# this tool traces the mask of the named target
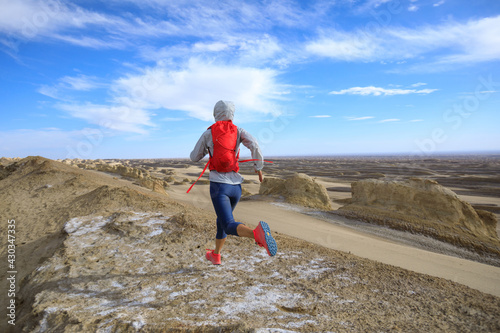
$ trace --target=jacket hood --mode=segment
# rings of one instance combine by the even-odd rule
[[[222,121],[233,120],[235,109],[234,103],[230,101],[224,101],[220,100],[215,104],[214,109],[214,117],[216,122],[218,121]]]

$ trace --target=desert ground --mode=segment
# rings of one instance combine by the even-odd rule
[[[225,246],[221,266],[214,266],[204,259],[205,248],[214,248],[215,218],[208,191],[208,172],[187,195],[186,191],[205,165],[181,159],[99,160],[75,160],[53,161],[38,156],[19,159],[0,159],[0,211],[2,216],[1,233],[7,235],[7,221],[15,219],[16,229],[16,326],[0,321],[0,331],[49,332],[77,332],[86,331],[117,332],[161,331],[184,332],[360,332],[375,331],[416,332],[427,331],[500,332],[500,264],[497,223],[495,237],[477,240],[488,252],[462,242],[450,242],[413,231],[341,214],[342,208],[352,202],[351,183],[366,179],[403,181],[414,177],[438,183],[456,194],[475,209],[489,212],[497,221],[500,214],[500,156],[438,156],[430,158],[396,156],[380,157],[270,158],[274,163],[265,166],[265,178],[287,179],[297,173],[308,175],[327,194],[329,209],[321,209],[288,202],[282,195],[264,195],[251,165],[242,165],[244,196],[234,212],[236,220],[253,227],[261,220],[268,222],[279,247],[278,254],[272,258],[249,240],[230,236]],[[1,239],[1,290],[7,295],[7,236]],[[2,297],[2,308],[6,309],[8,299]]]

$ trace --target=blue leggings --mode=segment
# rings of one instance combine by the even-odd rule
[[[227,237],[227,234],[232,235],[238,235],[236,229],[242,223],[234,221],[234,218],[232,213],[240,199],[242,191],[241,189],[241,185],[234,185],[222,183],[210,182],[210,194],[217,217],[217,230],[216,239],[223,239]]]

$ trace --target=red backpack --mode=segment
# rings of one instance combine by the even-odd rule
[[[248,159],[239,161],[239,151],[236,153],[237,138],[238,130],[237,126],[233,124],[231,120],[225,121],[218,121],[207,129],[211,129],[213,145],[213,156],[209,149],[210,158],[202,172],[198,178],[189,188],[186,193],[189,193],[198,180],[203,176],[203,175],[209,165],[209,170],[214,170],[221,172],[239,171],[239,162],[244,162],[257,161],[257,159]],[[264,162],[273,163],[273,162],[264,160]]]
[[[210,155],[209,163],[209,170],[215,170],[219,172],[228,172],[232,171],[237,172],[239,171],[238,158],[239,160],[239,152],[236,152],[237,138],[238,131],[237,126],[233,124],[231,120],[225,121],[218,121],[210,127],[212,135],[213,147],[213,154]]]

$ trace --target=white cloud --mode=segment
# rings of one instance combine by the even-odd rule
[[[76,118],[82,119],[92,124],[118,131],[144,134],[148,133],[145,127],[155,126],[151,121],[148,111],[139,108],[135,108],[123,105],[107,106],[109,105],[97,105],[88,103],[86,104],[59,104],[58,107],[67,112],[72,116]]]
[[[379,121],[379,123],[394,122],[399,122],[400,120],[401,119],[392,118],[390,119],[386,119]]]
[[[170,20],[176,22],[182,31],[190,34],[218,35],[245,27],[249,30],[266,30],[276,25],[295,28],[316,25],[319,17],[323,17],[329,8],[336,5],[330,1],[316,1],[312,3],[303,4],[295,1],[286,0],[266,1],[206,1],[202,0],[180,1],[150,0],[113,0],[117,3],[129,2],[146,10],[153,10],[157,13],[161,13]]]
[[[85,8],[69,1],[53,0],[18,0],[14,1],[2,1],[2,10],[0,14],[0,32],[24,40],[50,38],[85,47],[100,48],[123,48],[136,42],[144,43],[144,38],[156,39],[173,36],[180,37],[190,36],[215,40],[211,43],[200,42],[197,47],[201,47],[200,51],[222,51],[224,46],[217,41],[237,36],[244,40],[243,31],[251,31],[254,36],[262,35],[274,26],[291,27],[313,26],[319,21],[315,18],[324,16],[324,5],[317,8],[310,6],[305,12],[302,7],[286,0],[261,3],[240,1],[236,2],[176,1],[143,1],[129,0],[129,2],[141,8],[131,15],[128,8],[122,11],[123,1],[115,1],[112,14],[106,10],[106,6],[99,10]]]
[[[98,78],[94,76],[79,75],[77,76],[65,76],[60,79],[61,84],[69,89],[79,91],[88,91],[99,88],[105,86],[101,83],[100,83]]]
[[[392,1],[393,0],[369,0],[364,3],[365,4],[359,5],[356,9],[356,11],[361,13],[376,9],[383,5]]]
[[[213,120],[213,105],[220,99],[235,101],[237,111],[235,117],[239,122],[260,120],[281,114],[277,101],[284,100],[290,92],[291,85],[279,85],[276,80],[278,72],[274,70],[234,65],[222,65],[198,59],[192,59],[175,68],[160,65],[144,69],[136,69],[140,73],[130,74],[107,84],[92,76],[80,75],[62,77],[54,86],[42,85],[37,92],[61,101],[55,106],[73,117],[85,120],[89,123],[118,131],[145,134],[155,125],[153,110],[161,117],[157,119],[171,121],[173,117],[169,116],[168,110],[183,111],[188,116],[207,121]],[[72,96],[72,92],[79,91],[85,92],[99,88],[108,88],[111,99],[104,103],[80,103]]]
[[[313,116],[308,116],[311,118],[329,118],[332,116],[328,115],[317,115]]]
[[[187,119],[188,118],[182,118],[168,117],[164,117],[166,118],[162,118],[161,121],[172,122],[183,121]]]
[[[414,88],[427,85],[427,83],[417,82],[419,83],[412,84],[411,87],[415,87]]]
[[[11,48],[3,51],[15,58],[19,39],[22,43],[31,40],[50,42],[57,41],[92,49],[139,49],[144,60],[174,62],[195,56],[216,57],[220,60],[247,66],[261,66],[270,65],[280,68],[284,68],[303,56],[303,52],[296,52],[301,49],[300,42],[270,34],[274,28],[309,30],[327,19],[326,13],[334,4],[327,1],[320,1],[303,5],[287,0],[267,2],[239,1],[206,2],[201,0],[189,1],[138,0],[116,1],[112,0],[105,5],[92,8],[81,2],[76,3],[62,0],[18,0],[14,1],[4,1],[0,15],[0,34],[5,33],[14,43],[7,40],[0,40],[1,44],[6,45]],[[130,12],[130,6],[136,6],[140,8]],[[157,51],[156,45],[166,45]]]
[[[415,5],[411,5],[408,7],[408,11],[413,12],[414,12],[418,11],[419,7]]]
[[[347,33],[336,31],[332,31],[326,36],[321,37],[317,40],[306,44],[305,50],[311,54],[335,59],[348,61],[367,60],[372,59],[376,57],[380,47],[379,44],[381,43],[376,37],[359,34]]]
[[[69,91],[89,91],[101,88],[105,88],[107,85],[98,78],[94,76],[89,76],[80,74],[76,76],[65,76],[59,79],[55,85],[44,85],[40,86],[37,90],[40,94],[62,101],[68,101],[71,99]]]
[[[277,115],[281,113],[273,101],[282,99],[282,88],[276,81],[277,72],[273,70],[249,67],[221,65],[197,59],[192,59],[180,68],[174,69],[160,66],[145,69],[142,73],[125,77],[115,81],[114,85],[115,103],[136,108],[177,110],[185,112],[191,117],[207,121],[213,120],[213,105],[221,99],[234,101],[236,106],[236,117],[241,121],[254,120],[266,115]]]
[[[430,70],[446,64],[471,63],[500,59],[500,16],[476,19],[463,23],[450,21],[439,25],[410,28],[388,25],[362,26],[356,30],[346,31],[328,28],[331,24],[327,13],[331,7],[340,5],[326,1],[319,1],[304,6],[287,0],[260,3],[252,2],[209,2],[201,1],[180,2],[127,0],[132,4],[141,8],[132,15],[123,13],[118,1],[112,14],[104,8],[99,11],[67,2],[55,0],[18,0],[14,1],[3,1],[0,16],[0,32],[12,39],[31,40],[56,40],[88,48],[123,48],[142,45],[159,45],[148,41],[163,41],[167,46],[150,55],[146,55],[152,48],[142,50],[143,58],[156,61],[169,61],[171,57],[191,57],[195,55],[212,55],[247,66],[270,65],[285,69],[291,62],[303,61],[315,56],[325,57],[345,61],[383,61],[403,64],[408,59],[424,59]],[[300,29],[309,41],[305,42],[270,34],[276,26],[281,29]],[[389,0],[370,0],[357,7],[354,11],[373,10],[389,2]],[[17,43],[4,39],[0,42],[15,51]],[[192,43],[175,43],[176,38],[194,37]],[[323,27],[316,38],[311,38],[310,33],[318,27]],[[410,2],[410,9],[416,9],[417,2]],[[433,5],[441,5],[441,0]]]
[[[372,119],[376,117],[370,116],[364,116],[362,117],[346,117],[347,120],[352,121],[358,121]]]
[[[435,26],[423,26],[415,28],[391,27],[379,27],[379,29],[359,29],[355,31],[347,32],[336,30],[322,31],[316,40],[312,40],[305,45],[305,50],[312,55],[347,61],[373,61],[390,60],[397,61],[420,57],[428,55],[427,64],[438,65],[464,63],[473,63],[500,59],[500,16],[471,20],[465,23],[450,22]],[[425,65],[420,67],[425,70]]]
[[[193,43],[192,51],[199,53],[202,52],[218,52],[223,51],[228,49],[228,45],[225,43],[217,41],[218,42],[198,42],[194,44]]]
[[[406,43],[413,43],[416,52],[422,54],[427,52],[449,50],[449,52],[444,52],[433,62],[436,64],[446,64],[450,65],[462,63],[473,63],[500,59],[500,16],[492,17],[475,20],[471,20],[464,24],[450,23],[437,27],[427,27],[423,28],[418,31],[408,29],[392,30],[391,35],[403,42],[403,47],[406,48]]]
[[[140,48],[140,54],[143,59],[156,62],[165,65],[169,63],[184,62],[186,59],[194,57],[210,59],[216,57],[219,62],[223,62],[245,66],[254,66],[261,67],[268,64],[280,67],[286,67],[293,55],[288,55],[282,47],[277,39],[267,34],[259,35],[246,34],[239,36],[225,36],[220,38],[216,41],[209,41],[199,42],[192,44],[170,45],[157,49],[150,47],[146,47]]]
[[[100,38],[95,38],[87,36],[73,36],[54,33],[49,35],[48,37],[52,38],[72,44],[77,46],[96,49],[124,49],[129,43],[124,40],[118,40],[108,39],[104,37]]]
[[[443,5],[445,2],[445,0],[441,0],[433,4],[434,7],[437,7]]]
[[[0,13],[0,31],[24,40],[44,38],[48,37],[86,46],[96,47],[99,42],[101,47],[105,46],[110,47],[101,40],[97,40],[87,36],[82,36],[79,32],[78,37],[61,34],[60,32],[70,29],[82,30],[91,27],[95,27],[119,29],[128,25],[125,20],[118,17],[98,13],[87,10],[72,4],[67,4],[62,1],[50,0],[21,0],[17,1],[2,1],[2,10]]]
[[[239,42],[238,48],[239,58],[241,63],[246,64],[261,64],[268,60],[272,60],[276,59],[278,54],[283,50],[276,39],[266,34],[262,37],[257,39],[249,39]]]
[[[419,90],[413,89],[387,89],[379,87],[369,86],[367,87],[354,87],[337,91],[332,91],[328,94],[337,95],[358,95],[367,96],[371,95],[376,96],[389,96],[396,95],[419,94],[428,94],[437,91],[437,89],[423,89]]]
[[[303,30],[306,37],[317,26],[328,27],[327,9],[336,5],[325,1],[319,1],[304,7],[286,0],[260,3],[250,2],[208,2],[203,1],[177,2],[128,0],[132,4],[141,8],[135,15],[121,14],[120,7],[112,13],[84,8],[73,3],[55,0],[19,0],[15,1],[3,1],[0,16],[0,32],[24,40],[35,39],[53,39],[89,48],[124,48],[140,44],[145,46],[144,40],[160,40],[171,37],[196,37],[198,41],[175,45],[170,39],[166,44],[170,45],[163,51],[169,55],[177,53],[181,57],[192,52],[196,54],[215,53],[223,58],[229,50],[228,57],[238,56],[242,64],[253,65],[264,62],[285,68],[291,61],[301,61],[312,55],[347,61],[403,61],[429,55],[428,61],[436,65],[460,63],[470,63],[500,59],[500,16],[470,20],[466,23],[450,22],[435,26],[422,26],[411,28],[396,26],[361,27],[353,32],[324,28],[316,39],[311,39],[303,45],[298,41],[266,35],[275,27],[284,28],[296,27]],[[373,10],[389,2],[389,0],[369,0],[355,10]],[[17,44],[3,40],[2,44],[15,48]],[[416,9],[417,1],[410,2],[410,10]],[[163,15],[149,15],[152,10]],[[433,5],[441,5],[441,0]]]
[[[112,14],[84,8],[68,1],[50,0],[18,0],[16,1],[2,1],[2,10],[0,14],[0,31],[23,41],[30,40],[43,40],[52,39],[84,47],[100,49],[116,48],[121,49],[138,43],[143,43],[145,38],[151,38],[156,39],[168,36],[209,36],[230,28],[221,21],[217,30],[210,20],[200,20],[196,23],[193,19],[188,20],[184,17],[171,17],[166,20],[153,19],[151,15],[141,13],[135,16],[126,13],[120,16],[120,10],[115,10]],[[191,7],[192,19],[196,18],[194,14],[210,16],[210,12],[202,13]],[[180,13],[190,12],[179,10]]]
[[[59,89],[53,86],[46,85],[42,85],[41,87],[37,89],[38,92],[43,95],[53,98],[53,99],[64,100],[64,97],[59,94]]]

